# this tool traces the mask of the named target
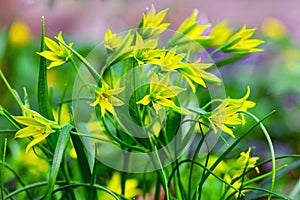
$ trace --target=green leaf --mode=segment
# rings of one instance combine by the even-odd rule
[[[84,145],[81,140],[79,136],[74,134],[71,134],[71,139],[73,143],[75,149],[79,164],[81,171],[82,177],[85,183],[90,183],[91,177],[91,173],[89,164],[88,160],[84,147]]]
[[[54,120],[53,114],[52,111],[52,107],[48,96],[48,92],[47,73],[47,67],[46,60],[44,57],[40,56],[39,76],[38,79],[38,103],[39,113],[43,116],[47,118],[47,119]],[[41,40],[41,51],[42,53],[45,49],[45,38],[44,21],[44,17],[42,17],[42,21]]]
[[[64,126],[60,132],[59,131],[59,135],[55,150],[53,157],[53,162],[51,167],[50,174],[48,182],[49,182],[47,190],[45,197],[46,200],[49,199],[51,199],[51,194],[54,188],[54,186],[56,182],[57,177],[60,167],[62,160],[63,154],[66,146],[69,140],[70,136],[69,134],[73,127],[73,126],[69,124],[65,126]]]

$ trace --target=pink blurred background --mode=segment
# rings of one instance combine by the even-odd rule
[[[106,29],[110,28],[115,32],[120,32],[132,27],[137,26],[141,18],[141,14],[148,7],[154,4],[157,10],[169,8],[169,13],[166,19],[173,24],[172,29],[176,29],[176,25],[189,16],[194,8],[200,9],[200,19],[204,22],[213,22],[228,19],[232,26],[240,26],[247,23],[249,27],[260,27],[264,19],[271,17],[281,20],[287,27],[294,37],[300,39],[300,28],[296,25],[300,24],[299,8],[300,4],[300,0],[290,0],[286,1],[280,0],[228,0],[224,1],[218,0],[156,0],[73,0],[66,0],[62,1],[54,0],[0,0],[0,28],[3,29],[16,20],[24,22],[29,26],[33,34],[39,35],[40,29],[40,22],[41,16],[45,16],[46,24],[46,35],[51,36],[56,35],[61,29],[64,33],[90,41],[99,41],[104,35]]]

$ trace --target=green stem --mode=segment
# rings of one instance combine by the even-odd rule
[[[163,180],[162,179],[164,187],[166,196],[167,198],[167,200],[170,200],[170,195],[168,187],[167,180],[165,173],[163,169],[163,167],[158,154],[157,148],[158,147],[154,146],[155,154],[157,158],[159,165]]]
[[[261,124],[260,123],[274,113],[274,111],[272,111],[260,120],[257,122],[240,137],[235,140],[225,151],[214,163],[210,168],[210,171],[213,171],[219,164],[224,158],[227,154],[231,152],[235,147],[236,146],[257,126]],[[198,185],[198,186],[200,189],[203,185],[206,179],[209,177],[210,173],[206,173],[204,177],[200,182]]]
[[[206,136],[206,134],[205,136],[202,128],[201,123],[198,123],[199,125],[202,137],[200,141],[197,146],[196,150],[193,156],[193,160],[195,160],[197,155],[198,155],[203,144],[205,140]],[[191,199],[191,189],[192,179],[192,175],[194,164],[195,163],[191,163],[191,166],[189,174],[188,191],[189,198],[187,199]],[[202,178],[203,178],[205,173],[205,169],[203,169],[203,172],[201,180]]]
[[[169,178],[168,182],[168,186],[170,185],[171,181],[172,178],[177,170],[179,170],[179,168],[182,164],[189,163],[193,163],[193,164],[198,166],[206,170],[207,172],[208,173],[212,175],[220,181],[227,185],[231,188],[238,192],[239,190],[229,183],[227,182],[222,178],[217,175],[212,171],[208,168],[204,166],[204,165],[193,160],[185,159],[187,160],[180,161],[173,170]]]
[[[158,174],[157,173],[157,177],[156,184],[155,193],[154,200],[160,200],[161,186],[160,182],[160,178]]]
[[[261,122],[256,116],[249,112],[242,112],[248,115],[254,119],[260,125],[261,129],[263,132],[267,140],[270,151],[272,162],[272,180],[270,190],[272,192],[274,191],[276,175],[276,166],[275,153],[272,141],[268,132],[265,127]],[[270,192],[270,194],[268,198],[270,200],[272,196]]]
[[[74,58],[70,58],[70,61],[73,67],[80,79],[84,86],[85,85],[89,85],[87,83],[83,77],[80,73],[77,65],[73,59]]]
[[[206,63],[207,63],[211,60],[213,56],[221,50],[221,48],[218,48],[216,49],[211,53],[210,54],[207,58],[205,62]]]
[[[7,138],[5,138],[4,141],[3,153],[2,157],[2,161],[3,161],[1,166],[0,175],[1,178],[0,179],[1,186],[5,187],[4,186],[4,164],[6,157],[7,142]],[[4,191],[5,190],[1,189],[1,199],[5,198],[4,197]]]
[[[104,139],[100,137],[93,136],[88,134],[76,132],[75,131],[71,131],[70,133],[75,135],[89,138],[94,139],[105,142],[110,143],[117,144],[119,144],[113,141]]]
[[[270,176],[270,174],[271,176],[273,172],[272,171],[267,173],[266,173],[251,179],[251,180],[245,182],[244,185],[244,186],[251,185],[249,184],[254,183]],[[280,171],[288,166],[289,165],[283,165],[279,167],[276,169],[276,172]]]
[[[83,63],[94,78],[97,83],[101,80],[102,80],[101,76],[98,73],[86,59],[82,56],[75,50],[64,42],[59,40],[56,36],[55,39],[57,39],[57,41],[68,49]]]
[[[96,192],[94,188],[94,187],[96,180],[97,163],[97,152],[98,148],[96,146],[95,151],[95,156],[93,169],[90,183],[89,192],[89,198],[90,200],[97,199],[99,199],[96,196],[97,193]]]
[[[1,68],[0,71],[0,76],[3,81],[7,87],[9,91],[13,97],[20,107],[21,108],[23,108],[23,104],[17,96],[11,87],[7,80],[2,72]]]

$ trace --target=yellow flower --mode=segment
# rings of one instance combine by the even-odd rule
[[[152,73],[152,79],[150,83],[150,89],[149,94],[147,94],[144,98],[137,102],[135,103],[140,104],[147,105],[151,103],[152,103],[155,110],[157,112],[163,108],[161,106],[169,107],[173,108],[178,109],[178,108],[175,104],[170,98],[176,97],[179,93],[185,90],[186,89],[175,86],[167,86],[169,82],[169,74],[164,77],[160,80],[159,80],[157,75],[153,72]]]
[[[208,72],[204,71],[213,65],[201,63],[201,58],[196,61],[193,63],[183,63],[182,61],[185,56],[185,54],[176,54],[176,47],[173,47],[171,50],[161,53],[160,58],[156,59],[153,59],[147,63],[149,63],[159,65],[163,71],[174,72],[176,71],[180,73],[186,80],[195,93],[196,89],[195,83],[202,85],[204,87],[206,87],[206,84],[203,79],[220,84],[221,80],[212,74]]]
[[[238,118],[237,110],[233,109],[230,108],[232,107],[227,107],[228,105],[229,104],[225,101],[223,101],[218,107],[214,109],[211,115],[211,116],[208,117],[208,119],[214,132],[217,133],[217,127],[226,133],[233,137],[235,137],[232,130],[230,128],[231,125],[237,125],[242,123],[241,119]]]
[[[247,111],[248,108],[251,108],[255,106],[255,103],[251,101],[247,101],[248,96],[249,97],[250,93],[250,89],[249,86],[246,94],[243,98],[239,99],[231,99],[229,98],[223,101],[218,107],[213,110],[211,116],[207,117],[211,125],[214,132],[217,133],[217,127],[219,128],[226,133],[227,133],[233,137],[235,137],[230,127],[234,125],[239,125],[239,124],[243,125],[245,124],[244,113],[238,113],[241,111]]]
[[[12,24],[9,30],[8,36],[9,42],[11,45],[16,46],[23,46],[27,44],[28,44],[30,37],[30,30],[27,25],[21,22],[16,22]]]
[[[142,65],[146,63],[151,63],[151,61],[156,59],[162,54],[163,50],[158,49],[154,49],[156,48],[158,43],[158,39],[153,39],[143,40],[143,39],[137,32],[136,35],[136,43],[133,51],[132,54],[135,59],[138,63],[138,65]]]
[[[178,34],[177,32],[171,39],[172,42],[170,43],[173,45],[177,45],[185,43],[191,40],[195,40],[195,41],[199,42],[210,39],[211,37],[212,36],[208,36],[202,35],[206,29],[210,27],[212,25],[208,24],[200,25],[198,21],[196,21],[196,19],[198,15],[198,11],[199,10],[195,9],[190,17],[188,18],[184,21],[182,23],[177,30]],[[183,37],[182,34],[186,36],[188,37]]]
[[[206,46],[213,47],[218,47],[224,44],[228,39],[231,35],[232,34],[232,30],[227,27],[227,21],[224,21],[218,24],[214,27],[213,28],[210,34],[211,38],[212,37],[209,41],[208,39]]]
[[[248,110],[246,109],[253,108],[256,104],[256,103],[252,101],[248,101],[247,99],[249,98],[250,94],[250,88],[248,85],[247,90],[245,96],[240,99],[230,99],[230,98],[226,100],[228,102],[228,106],[232,107],[231,108],[231,109],[236,110],[240,112],[241,111],[245,112]],[[244,125],[245,124],[244,113],[239,113],[239,117],[240,116],[242,121],[242,125]]]
[[[102,85],[100,89],[100,87],[97,87],[95,92],[96,98],[96,100],[92,103],[89,105],[93,106],[97,106],[99,103],[99,105],[101,109],[101,116],[105,116],[104,115],[106,112],[107,111],[113,114],[114,112],[113,106],[120,106],[124,104],[121,100],[116,97],[115,97],[112,95],[117,94],[123,91],[125,89],[123,88],[113,89],[109,88],[109,85],[104,81],[102,81]]]
[[[49,120],[45,118],[38,113],[27,108],[24,107],[22,108],[25,114],[24,116],[18,116],[14,117],[15,120],[26,127],[25,127],[21,129],[15,134],[15,138],[22,138],[33,137],[34,139],[28,144],[26,148],[26,152],[28,152],[31,147],[32,147],[43,140],[52,133],[53,133],[60,129],[61,128],[56,122],[52,121]]]
[[[127,198],[132,198],[142,193],[142,191],[136,187],[138,186],[138,181],[135,179],[127,179],[125,185],[125,192],[124,196]],[[121,194],[121,178],[119,173],[115,172],[114,172],[107,186],[108,189],[116,193]],[[109,200],[113,200],[116,198],[114,198],[110,195],[106,193],[102,193],[101,198],[102,199]]]
[[[206,87],[206,82],[205,84],[204,80],[216,83],[216,84],[220,84],[221,82],[221,80],[217,77],[214,75],[210,73],[205,71],[207,69],[211,67],[212,65],[210,64],[200,63],[201,59],[199,59],[193,63],[183,63],[179,65],[178,65],[176,70],[184,77],[192,89],[195,94],[196,90],[196,86],[195,83],[196,83],[203,86],[204,87]]]
[[[60,43],[57,43],[53,40],[47,37],[45,37],[45,42],[46,46],[50,49],[50,51],[46,50],[42,52],[38,52],[39,55],[51,61],[51,63],[48,67],[48,69],[52,68],[56,66],[59,66],[63,64],[69,60],[72,56],[72,52]],[[65,42],[62,36],[62,32],[59,32],[57,39],[62,42]],[[68,47],[72,47],[74,43],[70,43]]]
[[[257,173],[259,173],[259,169],[256,167],[255,166],[257,162],[259,159],[259,157],[251,157],[250,152],[251,152],[251,148],[249,148],[247,152],[242,152],[240,153],[240,157],[232,163],[228,163],[228,166],[230,166],[226,172],[225,173],[224,179],[229,183],[231,183],[232,180],[237,178],[241,176],[246,171],[250,169],[255,169]],[[239,179],[234,182],[233,185],[237,190],[242,184],[241,180]],[[235,189],[230,188],[228,192],[230,194],[236,191],[233,190]],[[243,192],[247,192],[247,190],[243,190]],[[235,194],[238,195],[238,193]]]
[[[237,177],[241,175],[245,169],[246,167],[246,170],[250,169],[255,168],[256,172],[259,173],[259,170],[255,165],[259,159],[259,157],[251,157],[250,155],[251,151],[251,147],[250,149],[249,147],[247,152],[242,152],[241,151],[240,156],[231,166],[230,172],[234,172],[232,174],[233,178]]]
[[[132,55],[133,48],[132,43],[134,39],[134,35],[129,31],[125,37],[124,35],[124,38],[120,36],[121,38],[120,43],[119,45],[115,44],[114,45],[116,46],[111,46],[115,48],[112,50],[112,54],[108,57],[107,64],[109,66],[115,64],[115,62],[116,62],[120,60],[124,60]],[[114,36],[112,36],[113,38],[109,40],[106,43],[106,45],[111,45],[109,44],[116,43],[114,41],[119,41],[118,37],[116,38],[114,38]],[[109,41],[111,40],[113,41]]]
[[[120,46],[122,41],[122,37],[121,36],[117,37],[117,35],[112,33],[113,32],[109,29],[107,29],[104,39],[105,39],[105,41],[104,45],[107,49],[112,50]]]
[[[266,35],[270,37],[275,39],[279,39],[283,37],[287,34],[287,31],[285,26],[280,20],[273,18],[269,18],[265,20],[264,19],[262,26],[262,32]]]
[[[156,59],[152,59],[149,63],[159,65],[163,71],[166,71],[175,72],[177,68],[178,68],[181,63],[182,59],[184,58],[185,54],[176,54],[176,47],[174,47],[168,51],[167,50],[163,50],[162,54],[161,52],[160,58]]]
[[[246,25],[244,25],[239,32],[238,32],[232,36],[228,39],[227,43],[222,50],[224,53],[233,52],[240,54],[250,53],[257,52],[263,52],[263,49],[255,48],[259,45],[263,43],[264,43],[264,41],[256,39],[250,39],[254,33],[255,31],[255,29],[248,29],[247,30]]]
[[[140,25],[139,28],[143,28],[141,30],[141,35],[145,38],[156,36],[160,34],[166,30],[170,25],[169,23],[162,23],[168,11],[168,9],[163,10],[157,13],[153,5],[150,10],[143,14],[143,17]]]

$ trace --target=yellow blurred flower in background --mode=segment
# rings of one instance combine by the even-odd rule
[[[226,42],[233,32],[231,29],[229,29],[227,25],[228,25],[227,21],[222,21],[222,22],[215,25],[212,30],[210,34],[211,37],[213,37],[209,40],[208,40],[206,45],[210,47],[218,47],[222,45]]]
[[[280,20],[273,18],[268,18],[263,21],[262,28],[262,32],[266,35],[274,39],[279,39],[285,36],[286,36],[287,32],[286,27]]]
[[[142,190],[141,190],[137,188],[138,184],[138,180],[134,179],[127,179],[125,185],[125,192],[124,196],[127,198],[132,198],[142,193]],[[112,191],[118,194],[121,194],[121,187],[120,182],[121,184],[121,178],[120,173],[116,172],[114,172],[110,180],[107,185],[107,188]],[[114,200],[115,198],[110,195],[106,193],[103,193],[100,198],[101,199],[110,200]]]
[[[30,39],[30,35],[31,35],[29,27],[24,23],[19,21],[17,21],[12,24],[9,30],[8,35],[9,44],[13,46],[24,46],[28,44]]]

